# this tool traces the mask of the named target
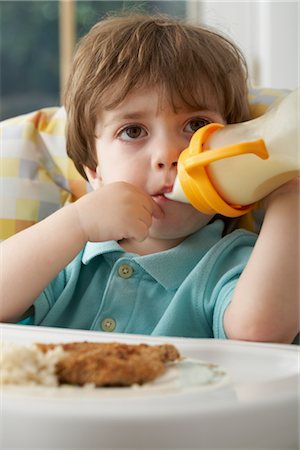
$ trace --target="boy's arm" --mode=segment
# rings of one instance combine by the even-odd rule
[[[86,195],[73,204],[63,208],[39,223],[19,233],[3,242],[0,249],[1,261],[0,296],[0,321],[15,321],[19,319],[53,278],[74,258],[83,247],[87,241],[95,241],[118,240],[130,237],[141,241],[146,238],[152,219],[152,215],[160,215],[161,211],[152,198],[131,185],[126,183],[119,182],[110,184]]]
[[[224,321],[225,332],[229,338],[234,339],[291,343],[299,331],[299,182],[298,178],[286,184],[269,195],[265,200],[266,211],[264,221],[258,239],[248,263],[237,284],[232,301],[225,312]]]
[[[0,321],[16,321],[31,305],[34,300],[49,283],[59,272],[80,250],[84,246],[85,238],[78,221],[76,210],[70,205],[58,211],[44,220],[4,241],[1,245],[1,288]]]

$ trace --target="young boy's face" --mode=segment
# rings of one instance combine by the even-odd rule
[[[171,191],[177,174],[177,161],[180,154],[187,147],[194,132],[199,128],[211,122],[225,123],[218,111],[207,110],[199,111],[191,111],[184,107],[178,107],[175,113],[167,101],[161,101],[158,93],[154,90],[141,90],[132,92],[119,106],[112,110],[105,110],[97,122],[96,131],[96,143],[98,167],[96,172],[87,171],[89,178],[94,178],[93,187],[99,187],[104,184],[120,181],[128,182],[140,188],[152,197],[159,205],[165,214],[162,219],[154,218],[150,231],[150,237],[158,239],[173,239],[184,238],[207,224],[212,216],[201,214],[190,205],[167,199],[164,194]]]

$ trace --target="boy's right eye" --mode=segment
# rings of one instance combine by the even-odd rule
[[[136,139],[141,138],[147,135],[146,131],[140,126],[138,125],[130,125],[132,126],[127,126],[120,131],[118,135],[118,137],[122,139],[122,140],[126,140],[128,141]]]

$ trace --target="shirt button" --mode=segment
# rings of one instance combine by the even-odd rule
[[[122,264],[124,265],[119,266],[118,271],[119,276],[126,279],[131,277],[134,271],[132,267],[131,266],[127,264]]]
[[[116,327],[116,321],[114,319],[110,318],[106,318],[102,320],[101,325],[102,330],[108,332],[113,332]]]

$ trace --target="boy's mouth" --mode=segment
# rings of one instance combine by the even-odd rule
[[[173,192],[172,191],[173,187],[166,187],[151,196],[156,201],[160,202],[165,201],[171,201],[164,195],[167,193]]]
[[[162,199],[167,200],[168,200],[167,197],[165,197],[164,193],[159,193],[161,194],[156,194],[152,196],[153,199],[156,200],[154,199],[159,200],[164,200]]]
[[[155,193],[151,195],[154,197],[157,196],[165,196],[165,194],[172,192],[173,188],[173,184],[172,186],[165,186]]]

